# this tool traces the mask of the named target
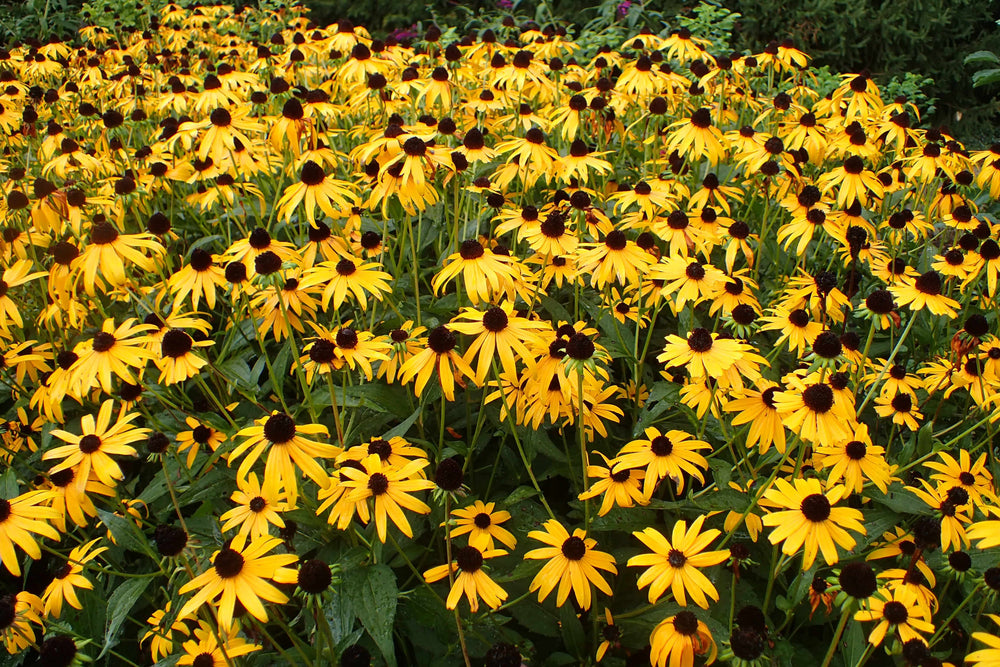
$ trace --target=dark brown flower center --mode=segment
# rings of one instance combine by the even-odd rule
[[[508,317],[505,311],[498,307],[491,307],[484,313],[482,321],[485,329],[494,333],[502,331],[508,326]]]
[[[264,510],[267,506],[267,502],[265,498],[258,496],[252,499],[249,503],[249,507],[252,512],[258,513]]]
[[[650,447],[654,455],[660,457],[664,457],[671,454],[673,447],[672,441],[666,436],[662,435],[658,435],[651,440]]]
[[[193,340],[190,335],[183,331],[175,329],[171,329],[163,336],[161,347],[163,357],[177,358],[182,357],[192,350]]]
[[[822,494],[816,493],[805,497],[802,501],[800,507],[802,514],[810,521],[818,523],[825,521],[829,518],[831,511],[831,506],[829,500]]]
[[[470,546],[458,550],[456,557],[456,561],[459,568],[465,572],[472,573],[481,569],[483,564],[483,555],[478,549]]]
[[[389,485],[389,481],[386,475],[377,471],[371,475],[369,479],[368,486],[374,496],[379,496],[384,494],[387,492]]]
[[[269,417],[266,421],[263,428],[263,433],[266,439],[275,444],[283,444],[289,442],[295,437],[296,431],[296,427],[294,419],[288,415],[283,413],[278,413]]]
[[[214,567],[220,578],[227,579],[235,577],[243,570],[245,562],[243,555],[237,551],[230,548],[224,548],[217,555],[214,562]]]
[[[823,414],[832,409],[834,401],[834,396],[832,388],[826,384],[814,384],[805,389],[802,393],[802,400],[806,407],[813,412]]]
[[[584,558],[586,551],[586,546],[584,540],[576,536],[571,536],[565,540],[561,547],[561,551],[566,558],[573,561],[578,561]]]
[[[687,558],[683,552],[677,549],[671,549],[668,553],[668,557],[667,559],[670,566],[674,568],[682,568],[686,562]]]
[[[79,449],[85,454],[92,454],[100,449],[102,442],[99,436],[92,434],[82,436],[78,444]]]
[[[849,441],[845,447],[845,452],[848,457],[853,460],[860,460],[865,457],[867,448],[864,442],[854,440],[856,441]]]

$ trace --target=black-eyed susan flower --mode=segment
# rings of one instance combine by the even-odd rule
[[[215,452],[221,444],[227,440],[226,434],[192,417],[185,417],[185,423],[191,430],[179,432],[176,437],[178,444],[177,453],[182,454],[187,452],[185,464],[188,468],[192,467],[202,446],[207,446],[211,452]]]
[[[929,477],[938,484],[938,488],[947,490],[953,487],[963,488],[967,492],[972,503],[978,507],[982,507],[988,503],[996,504],[997,499],[993,484],[993,478],[987,466],[987,456],[984,452],[973,462],[970,453],[964,449],[958,451],[958,459],[945,451],[938,452],[938,457],[942,460],[924,462],[924,466],[936,471]]]
[[[982,648],[972,652],[966,656],[966,662],[972,663],[973,667],[988,667],[1000,661],[1000,635],[983,632],[974,632],[971,637],[980,643],[985,644],[986,648]],[[1000,616],[993,614],[986,614],[995,624],[1000,625]]]
[[[745,388],[734,393],[733,399],[727,402],[724,408],[726,412],[737,412],[732,421],[732,426],[750,425],[746,441],[747,447],[758,446],[762,454],[767,452],[772,443],[780,453],[784,454],[786,439],[785,430],[774,399],[775,393],[781,390],[780,385],[761,378],[756,384],[759,390]]]
[[[279,217],[288,222],[302,204],[305,215],[310,224],[315,224],[317,207],[325,214],[334,219],[339,218],[338,209],[348,209],[357,204],[357,198],[350,183],[329,177],[321,166],[310,159],[301,168],[299,182],[287,187],[276,204]]]
[[[544,523],[545,531],[529,531],[528,537],[550,545],[527,552],[524,557],[531,560],[548,560],[532,581],[528,591],[539,591],[539,602],[543,602],[558,585],[556,604],[562,607],[572,590],[578,606],[585,610],[590,608],[592,597],[591,584],[609,596],[613,592],[600,571],[617,574],[614,556],[596,550],[597,541],[586,536],[584,529],[575,529],[572,535],[554,518]]]
[[[76,359],[69,368],[62,385],[57,389],[75,396],[81,396],[97,385],[107,394],[112,394],[111,378],[113,374],[125,382],[134,384],[136,380],[132,369],[141,370],[155,354],[145,348],[146,334],[156,329],[153,325],[135,324],[135,318],[127,319],[116,327],[112,318],[103,321],[101,329],[89,340],[78,343],[73,349]]]
[[[604,465],[587,465],[587,478],[598,479],[586,491],[579,494],[578,498],[583,501],[603,495],[601,506],[598,511],[598,516],[604,516],[614,507],[630,508],[636,504],[643,505],[648,504],[649,500],[644,494],[642,488],[642,482],[645,476],[645,470],[638,468],[624,469],[616,473],[612,472],[615,461],[607,458],[603,453],[597,452],[604,460]]]
[[[720,531],[713,529],[701,532],[705,517],[700,515],[688,528],[686,521],[676,521],[669,540],[654,528],[632,532],[652,553],[636,555],[627,562],[629,567],[647,567],[636,582],[639,589],[649,586],[648,594],[650,603],[654,603],[669,589],[677,605],[686,606],[688,597],[705,610],[709,605],[708,598],[718,601],[718,593],[713,584],[700,570],[721,563],[729,558],[729,551],[704,551],[719,536]]]
[[[4,269],[0,277],[0,330],[9,331],[12,324],[19,329],[23,328],[23,321],[17,305],[9,293],[10,288],[19,286],[39,277],[47,275],[45,271],[37,272],[31,272],[33,262],[27,259],[23,259]]]
[[[525,365],[533,358],[528,346],[540,340],[538,330],[544,328],[543,323],[517,315],[511,302],[507,301],[498,306],[493,306],[484,311],[479,311],[474,308],[465,308],[450,324],[450,328],[462,334],[476,336],[463,357],[470,365],[478,357],[475,375],[477,383],[483,384],[493,362],[499,358],[501,368],[507,373],[516,373],[517,361],[521,360]]]
[[[232,629],[235,606],[238,600],[250,615],[265,623],[269,617],[261,601],[283,604],[289,599],[268,580],[280,583],[294,583],[298,577],[296,571],[285,567],[297,561],[299,557],[293,554],[278,554],[266,555],[282,542],[278,537],[264,536],[248,541],[244,535],[238,535],[213,555],[211,567],[181,587],[180,595],[195,591],[194,595],[184,605],[177,615],[181,618],[196,611],[206,604],[213,604],[218,599],[217,607],[219,623],[222,629]]]
[[[614,282],[623,287],[640,284],[641,276],[647,272],[654,259],[641,249],[620,230],[613,230],[607,234],[602,242],[584,244],[577,258],[578,269],[581,274],[591,274],[591,286],[600,289]]]
[[[107,400],[102,404],[95,420],[94,415],[84,415],[80,421],[81,436],[59,429],[52,430],[52,435],[69,444],[52,448],[43,454],[42,460],[63,460],[49,471],[50,475],[71,468],[74,472],[74,482],[79,491],[84,491],[92,473],[103,484],[113,487],[124,477],[121,468],[112,456],[135,456],[138,452],[130,445],[145,438],[151,429],[132,426],[131,422],[140,417],[139,413],[120,413],[112,425],[113,400]]]
[[[371,498],[374,505],[374,514],[378,538],[385,543],[389,518],[404,535],[413,538],[412,529],[403,509],[419,514],[428,514],[431,508],[412,495],[413,492],[434,488],[434,483],[417,475],[429,462],[425,459],[416,459],[400,467],[384,464],[378,455],[374,454],[362,460],[363,471],[346,465],[340,472],[349,479],[341,483],[350,490],[342,500],[353,503]]]
[[[838,404],[833,388],[827,383],[806,384],[798,381],[795,386],[788,387],[783,391],[776,392],[773,396],[775,407],[785,427],[807,442],[821,443],[841,440],[850,437],[854,414],[848,412],[847,407]]]
[[[681,156],[697,161],[706,156],[710,164],[717,164],[724,158],[726,150],[722,142],[723,136],[721,131],[714,125],[710,108],[701,107],[691,114],[690,118],[678,121],[671,125],[666,148],[668,152],[677,151]]]
[[[827,476],[827,487],[833,486],[842,482],[849,492],[862,493],[865,482],[871,482],[885,494],[891,477],[889,466],[884,457],[885,451],[883,447],[873,444],[868,431],[868,425],[858,423],[852,436],[836,445],[817,445],[813,461],[819,471],[829,469]]]
[[[485,247],[477,240],[471,239],[462,242],[458,252],[448,256],[442,269],[433,277],[431,284],[436,294],[450,282],[461,275],[464,290],[473,305],[477,305],[482,301],[490,302],[495,294],[510,291],[513,287],[517,276],[511,265],[511,260],[508,256],[494,253],[491,249]]]
[[[819,552],[825,561],[829,565],[839,561],[838,546],[848,550],[853,549],[857,540],[849,534],[848,529],[861,534],[866,534],[862,514],[859,510],[834,506],[848,494],[845,486],[835,485],[824,491],[819,481],[815,479],[795,479],[793,484],[779,477],[772,488],[765,490],[764,498],[773,511],[763,517],[763,525],[774,528],[768,537],[772,544],[782,543],[782,553],[791,556],[803,551],[803,570],[809,570]]]
[[[280,513],[295,509],[294,505],[283,501],[283,496],[277,486],[278,482],[275,478],[265,481],[263,485],[259,482],[256,474],[251,472],[246,479],[237,479],[238,488],[229,498],[239,506],[224,513],[220,518],[223,523],[222,528],[224,532],[238,527],[239,534],[248,536],[252,539],[269,534],[269,526],[273,525],[280,529],[286,527]]]
[[[68,556],[67,563],[57,570],[52,581],[46,588],[42,596],[44,607],[44,612],[47,617],[56,618],[60,617],[64,601],[76,609],[82,609],[82,605],[76,593],[77,589],[84,590],[93,590],[93,583],[83,575],[83,565],[92,560],[106,550],[106,547],[92,549],[100,539],[95,539],[73,549]]]
[[[37,560],[42,556],[35,535],[59,540],[59,534],[48,521],[57,519],[60,514],[54,509],[45,505],[52,499],[52,492],[44,490],[28,491],[11,499],[0,499],[0,559],[9,572],[20,577],[21,571],[19,560],[15,549],[15,545],[25,552],[30,558]]]
[[[169,627],[163,627],[164,621],[171,610],[172,601],[168,601],[163,609],[156,609],[145,622],[152,627],[142,637],[140,644],[149,640],[152,660],[157,661],[171,654],[175,650],[174,631],[188,638],[192,632],[183,619],[175,618]]]
[[[722,338],[704,328],[695,327],[685,339],[673,334],[667,336],[664,352],[657,356],[657,360],[668,367],[685,366],[692,377],[705,377],[718,378],[740,358],[749,349],[748,345],[738,340]]]
[[[193,637],[183,643],[184,654],[179,657],[177,665],[191,665],[195,667],[223,667],[231,663],[232,659],[241,657],[262,649],[257,645],[253,644],[237,636],[236,627],[230,628],[222,627],[217,630],[203,621],[193,630]]]
[[[662,433],[655,427],[649,427],[644,430],[644,438],[631,441],[620,450],[612,468],[612,473],[633,468],[643,468],[646,472],[643,487],[643,494],[649,499],[661,480],[668,478],[676,485],[678,494],[684,491],[685,473],[703,482],[704,476],[702,471],[708,467],[708,461],[697,451],[711,448],[710,444],[693,438],[690,434],[679,430],[672,430]]]
[[[168,285],[174,297],[173,308],[176,311],[184,300],[190,297],[192,306],[196,311],[202,298],[210,309],[215,309],[217,290],[222,288],[225,284],[225,275],[223,267],[218,262],[218,258],[202,248],[196,248],[191,253],[188,264],[183,268],[172,274],[168,280]]]
[[[147,272],[154,272],[155,266],[152,255],[161,254],[164,250],[163,246],[149,234],[122,234],[107,221],[93,224],[90,233],[89,242],[71,265],[71,270],[81,272],[84,288],[88,296],[94,297],[98,286],[104,284],[101,280],[106,280],[111,287],[119,287],[125,284],[128,278],[126,270],[126,266],[133,266]]]
[[[455,526],[451,530],[449,536],[453,538],[468,534],[468,543],[481,551],[488,551],[492,549],[494,539],[512,550],[516,545],[516,537],[500,525],[511,519],[510,513],[504,510],[496,510],[496,504],[492,502],[486,503],[479,500],[464,508],[452,510]]]
[[[458,548],[452,563],[431,568],[424,573],[425,582],[432,583],[449,576],[449,572],[456,575],[446,602],[446,609],[456,609],[459,601],[464,594],[470,605],[470,611],[474,613],[478,611],[480,598],[492,609],[499,607],[508,596],[507,592],[489,577],[483,569],[484,561],[500,556],[507,555],[506,551],[497,549],[481,550],[473,546]]]
[[[10,655],[20,653],[35,643],[35,633],[43,630],[42,610],[43,604],[39,597],[27,591],[22,591],[16,594],[8,594],[0,597],[0,612],[5,622],[4,626],[0,628],[0,638]]]
[[[405,361],[399,369],[399,380],[405,384],[415,379],[415,395],[420,396],[432,375],[436,375],[444,395],[448,400],[455,400],[454,389],[456,382],[463,384],[463,376],[475,380],[475,373],[467,361],[455,351],[457,340],[456,336],[448,327],[441,325],[432,330],[428,336],[426,348]]]
[[[277,479],[288,502],[294,504],[298,496],[299,480],[302,472],[322,488],[326,488],[329,478],[320,462],[324,459],[333,459],[343,451],[338,447],[309,439],[305,436],[329,436],[326,427],[318,424],[297,424],[294,418],[276,410],[269,416],[256,420],[255,425],[237,432],[236,437],[245,439],[233,449],[228,458],[229,465],[243,457],[237,472],[238,478],[245,479],[259,458],[267,451],[264,479],[266,485],[270,479]]]
[[[959,306],[958,302],[942,293],[943,287],[941,276],[938,272],[931,270],[920,275],[911,281],[901,281],[890,286],[889,289],[899,306],[906,306],[915,311],[921,310],[925,308],[935,315],[943,315],[952,318],[957,316],[956,310]]]
[[[706,665],[715,662],[718,650],[715,642],[706,624],[689,611],[682,611],[663,620],[655,627],[650,636],[651,651],[650,656],[651,664],[656,667],[693,667],[695,663],[695,656],[705,657]]]
[[[877,595],[869,599],[869,608],[855,612],[854,620],[866,622],[874,621],[878,623],[868,636],[868,643],[879,647],[890,632],[904,642],[914,639],[922,639],[921,633],[933,633],[934,627],[930,620],[931,612],[903,589],[897,588],[893,590],[880,589]]]

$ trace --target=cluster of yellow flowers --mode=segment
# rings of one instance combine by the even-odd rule
[[[116,571],[98,565],[130,531],[149,530],[148,556],[170,599],[148,619],[153,660],[183,651],[179,664],[218,665],[262,648],[282,650],[267,634],[268,604],[287,605],[292,584],[317,611],[333,576],[311,541],[294,554],[293,511],[326,518],[329,539],[363,543],[375,557],[396,532],[433,552],[444,543],[448,562],[419,573],[425,585],[448,579],[447,609],[513,606],[503,583],[531,577],[525,592],[590,611],[597,590],[607,596],[606,627],[592,638],[597,658],[632,653],[613,617],[656,617],[648,640],[651,665],[688,666],[719,654],[709,621],[730,634],[722,657],[752,665],[791,618],[771,615],[777,587],[809,572],[811,610],[842,608],[823,666],[831,664],[848,621],[874,622],[864,659],[883,643],[913,665],[940,664],[948,624],[975,595],[998,595],[1000,522],[994,430],[1000,418],[999,250],[994,201],[1000,198],[1000,145],[971,153],[943,129],[919,129],[919,111],[904,99],[885,101],[867,74],[846,74],[825,95],[806,55],[786,41],[753,55],[710,53],[709,42],[682,30],[663,36],[645,32],[587,57],[563,30],[508,27],[450,40],[433,27],[416,46],[375,38],[347,21],[320,29],[294,7],[275,12],[170,4],[145,32],[83,28],[79,47],[56,41],[0,51],[0,190],[0,372],[8,415],[0,457],[9,468],[0,507],[0,560],[17,581],[44,550],[66,564],[43,583],[0,597],[0,633],[9,652],[67,650],[67,636],[41,640],[44,624],[83,606],[76,593]],[[186,526],[201,503],[184,495],[204,480],[225,481],[234,504],[217,516],[218,547],[210,557]],[[541,484],[532,432],[564,436],[547,475],[575,476],[571,509],[556,514]],[[763,529],[774,549],[760,606],[734,615],[738,580]],[[530,487],[548,518],[526,526],[490,496],[498,466]],[[608,576],[647,590],[650,606],[669,595],[674,613],[620,606]],[[727,561],[733,587],[715,620],[682,608],[714,609],[721,595],[708,574]],[[329,664],[336,646],[320,610],[314,631],[316,664]],[[487,572],[512,555],[545,564],[499,582]],[[1000,661],[1000,638],[979,631],[988,648],[959,657],[983,666]],[[643,530],[597,522],[612,513],[637,517]],[[369,416],[414,414],[391,433]],[[957,608],[942,603],[952,580],[967,597]],[[866,561],[900,557],[900,566],[875,573]],[[543,547],[519,552],[513,526]],[[66,536],[80,543],[65,557],[52,546]],[[149,465],[125,465],[144,441]],[[444,521],[443,537],[420,518],[424,514]],[[462,654],[469,664],[462,620],[455,611]],[[599,550],[596,533],[622,548]]]

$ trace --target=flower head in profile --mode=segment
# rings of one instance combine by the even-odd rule
[[[424,577],[429,584],[449,576],[449,571],[456,575],[446,602],[446,609],[456,609],[459,601],[464,593],[468,601],[472,612],[478,611],[480,597],[492,609],[499,607],[508,596],[507,592],[492,580],[483,568],[485,561],[508,553],[504,550],[494,549],[482,551],[472,545],[457,549],[452,563],[431,568],[425,572]]]
[[[689,611],[682,611],[665,619],[656,626],[650,636],[651,651],[650,656],[651,664],[655,667],[693,667],[695,656],[706,656],[706,665],[715,662],[718,650],[715,642],[706,624]]]

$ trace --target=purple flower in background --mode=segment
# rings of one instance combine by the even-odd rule
[[[625,17],[628,13],[632,3],[630,0],[624,0],[618,5],[617,12],[621,17]]]
[[[404,40],[413,39],[417,38],[419,35],[416,24],[414,24],[407,28],[397,28],[390,34],[393,38],[400,42]]]
[[[508,10],[513,8],[513,0],[496,0],[496,6],[501,9],[505,9]]]

